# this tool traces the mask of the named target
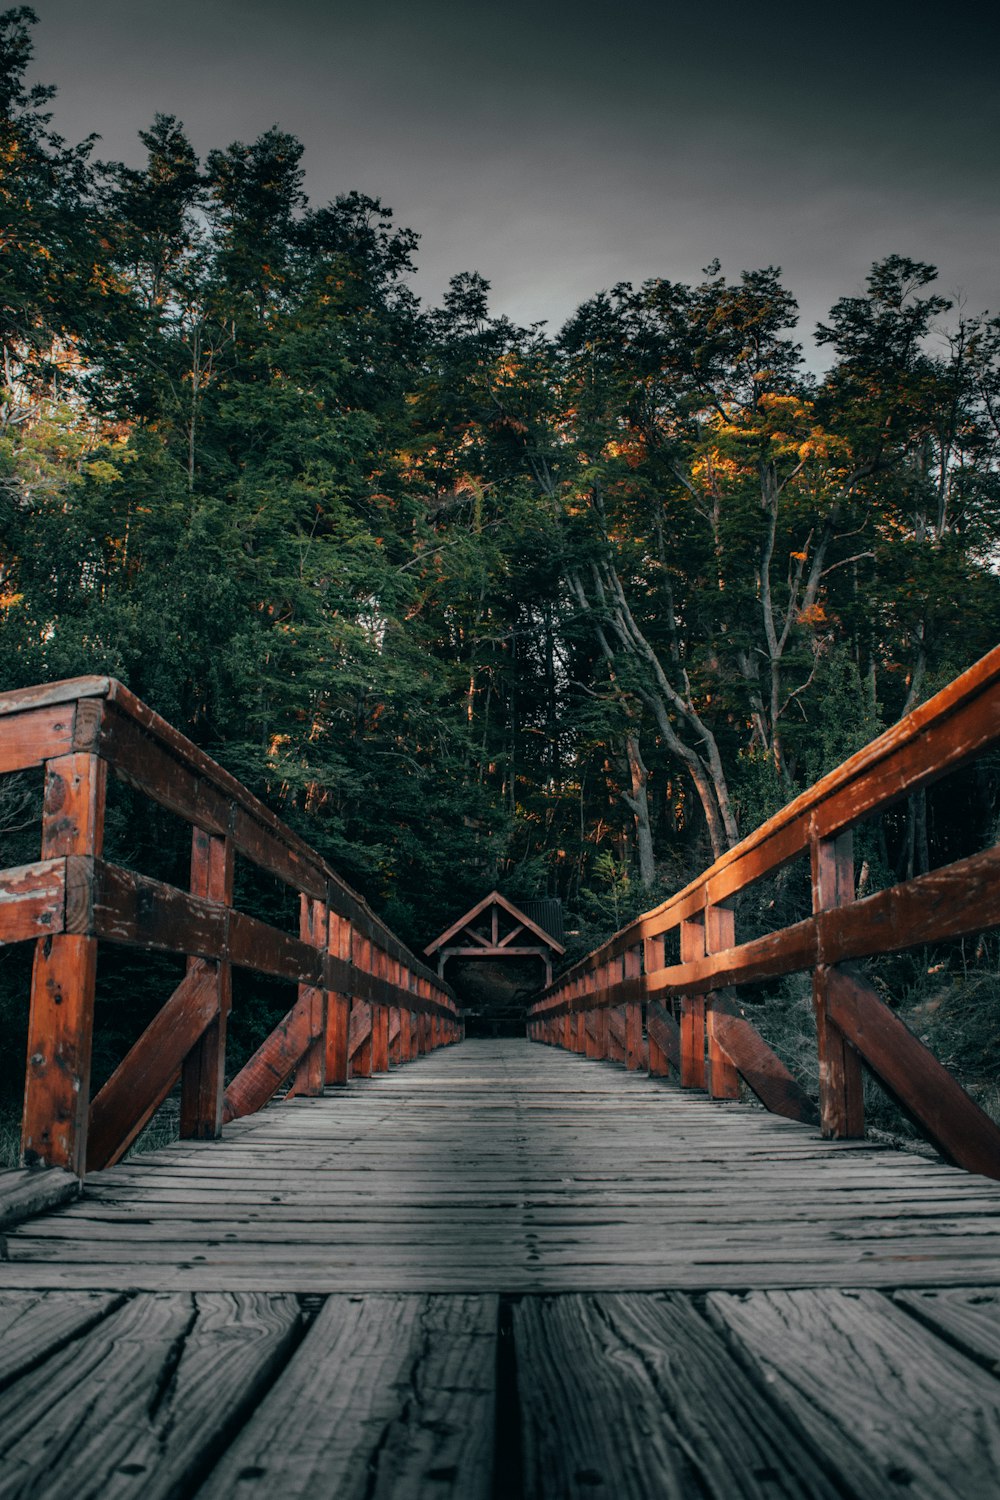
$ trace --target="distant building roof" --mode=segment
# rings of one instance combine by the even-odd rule
[[[563,954],[561,905],[557,902],[525,902],[526,907],[543,907],[547,910],[536,915],[515,905],[497,891],[493,891],[440,934],[424,951],[428,957],[447,948],[450,956],[491,958],[523,956],[527,953],[540,953],[546,950],[557,955]],[[538,918],[544,915],[553,917],[548,908],[558,908],[559,937],[555,936]]]

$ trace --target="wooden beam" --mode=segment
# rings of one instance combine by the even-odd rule
[[[803,1123],[819,1124],[819,1114],[813,1101],[732,1000],[721,996],[713,1001],[709,1014],[710,1024],[717,1044],[726,1054],[731,1063],[760,1101],[769,1111]]]
[[[294,1076],[289,1089],[289,1096],[317,1097],[321,1095],[325,1085],[326,1065],[327,993],[324,982],[317,985],[299,984],[298,1003],[308,1009],[310,1044],[296,1065]],[[326,946],[327,932],[327,913],[324,901],[302,894],[300,898],[300,938],[305,942],[316,947],[320,957]]]
[[[65,929],[66,887],[66,858],[55,858],[5,870],[0,875],[0,946],[62,933]]]
[[[315,1040],[315,1022],[311,997],[308,993],[304,998],[299,998],[225,1090],[223,1118],[224,1123],[259,1110],[271,1099]]]
[[[679,1073],[681,1062],[681,1042],[680,1027],[671,1012],[658,1001],[650,1001],[647,1012],[647,1031],[649,1042],[649,1072],[651,1076],[668,1077],[671,1066]]]
[[[1000,1128],[980,1109],[936,1058],[863,980],[841,969],[830,969],[824,974],[826,1002],[832,1020],[888,1090],[920,1126],[926,1135],[949,1159],[969,1171],[1000,1180]]]
[[[120,1160],[173,1088],[186,1057],[218,1016],[219,998],[215,966],[197,961],[155,1016],[93,1100],[90,1111],[87,1159],[87,1172],[99,1170]]]
[[[73,737],[76,704],[72,702],[58,706],[28,709],[20,713],[0,719],[0,775],[32,769],[40,766],[48,759],[67,755],[74,747]]]
[[[813,999],[817,1036],[821,1127],[824,1137],[838,1139],[862,1138],[864,1134],[864,1091],[860,1061],[831,1016],[828,1003],[826,968],[813,970]],[[814,838],[811,851],[812,896],[815,913],[851,906],[855,901],[853,835],[850,829],[833,839]]]
[[[36,944],[32,977],[22,1135],[22,1161],[25,1166],[40,1164],[65,1168],[82,1177],[86,1168],[97,951],[95,937],[67,933],[41,938]],[[41,851],[47,858],[82,857],[90,861],[100,854],[103,841],[107,767],[96,755],[74,753],[46,762]]]
[[[351,993],[345,984],[335,989],[328,989],[326,1084],[342,1087],[347,1085],[349,1074],[349,1034],[351,1003]],[[350,966],[352,938],[351,922],[328,908],[329,931],[328,936],[328,951]]]
[[[221,1135],[226,1065],[226,1036],[232,996],[231,967],[227,959],[207,960],[189,957],[188,973],[208,972],[213,975],[217,1002],[216,1012],[183,1061],[181,1090],[180,1135],[182,1139],[216,1139]],[[229,907],[233,901],[234,853],[231,840],[196,829],[192,832],[191,873],[191,894]]]

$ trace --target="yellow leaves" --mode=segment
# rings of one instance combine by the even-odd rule
[[[5,592],[7,593],[0,593],[0,609],[11,609],[21,604],[24,599],[23,593]]]

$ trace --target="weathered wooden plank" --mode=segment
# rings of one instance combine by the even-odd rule
[[[100,751],[114,770],[117,777],[186,821],[217,835],[224,835],[229,827],[231,800],[242,789],[236,781],[230,786],[220,784],[207,768],[221,769],[199,752],[193,757],[188,753],[189,743],[155,714],[147,727],[121,711],[122,703],[109,707],[101,726],[99,740]],[[170,736],[172,743],[168,745],[157,731],[161,728]]]
[[[77,699],[96,697],[103,698],[109,695],[114,680],[107,677],[91,675],[14,689],[0,693],[0,719],[54,705],[73,704]]]
[[[946,1156],[969,1171],[1000,1179],[1000,1129],[975,1103],[933,1055],[866,983],[841,969],[829,969],[823,975],[827,1009],[834,1023]]]
[[[513,1309],[523,1439],[525,1500],[598,1494],[646,1500],[653,1495],[682,1500],[696,1494],[741,1497],[799,1496],[803,1500],[832,1500],[840,1494],[791,1424],[781,1416],[742,1371],[725,1346],[683,1297],[658,1295],[604,1294],[523,1299]]]
[[[53,1499],[89,1494],[153,1497],[159,1500],[188,1493],[251,1404],[299,1331],[300,1313],[295,1299],[281,1294],[140,1294],[0,1393],[0,1496],[40,1493]]]
[[[73,748],[73,735],[75,712],[75,704],[69,704],[31,709],[0,719],[0,775],[32,769],[41,765],[49,758],[67,755]]]
[[[780,1405],[824,1453],[827,1471],[853,1493],[975,1500],[995,1491],[1000,1453],[1000,1383],[873,1291],[751,1292],[742,1298],[715,1292],[707,1299],[708,1311]]]
[[[65,928],[66,886],[66,862],[64,858],[54,858],[8,869],[0,873],[0,945],[39,938],[63,932]]]
[[[0,1231],[10,1228],[17,1222],[75,1199],[80,1192],[80,1180],[74,1173],[58,1168],[49,1168],[42,1170],[19,1169],[0,1171]]]
[[[237,966],[299,983],[318,987],[325,983],[323,951],[293,934],[284,932],[242,912],[233,910],[229,917],[229,960]]]
[[[455,1496],[459,1500],[486,1500],[491,1495],[497,1302],[494,1296],[416,1297],[329,1298],[294,1358],[205,1483],[201,1495],[282,1496],[336,1495],[339,1500],[388,1500],[394,1496]]]
[[[624,1011],[613,1007],[608,1013],[608,1056],[616,1061],[625,1061],[625,1046],[626,1040]]]
[[[199,961],[198,967],[190,970],[91,1102],[88,1136],[87,1171],[99,1170],[119,1160],[163,1102],[178,1079],[185,1057],[217,1016],[219,1003],[215,968]]]
[[[164,883],[97,859],[93,861],[93,895],[92,924],[87,930],[89,934],[113,942],[204,958],[217,959],[226,957],[227,912],[220,904],[195,896]]]
[[[111,1293],[88,1292],[47,1293],[43,1292],[8,1291],[0,1293],[0,1391],[43,1362],[51,1355],[82,1334],[121,1304],[121,1297]]]
[[[1000,1374],[1000,1287],[933,1288],[897,1291],[893,1299],[896,1303],[915,1315],[932,1329],[984,1364],[996,1374]]]

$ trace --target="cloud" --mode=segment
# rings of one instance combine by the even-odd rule
[[[420,289],[436,298],[453,272],[475,267],[494,282],[499,307],[522,320],[560,321],[602,285],[659,274],[689,279],[715,254],[731,272],[752,264],[781,263],[810,323],[838,296],[857,289],[871,260],[895,250],[940,263],[945,286],[963,285],[972,305],[1000,307],[997,133],[1000,99],[991,76],[995,19],[966,36],[961,21],[922,30],[911,5],[845,3],[834,12],[784,3],[692,5],[509,0],[507,4],[336,0],[174,0],[169,8],[148,0],[38,0],[37,76],[59,86],[55,123],[70,137],[101,131],[103,155],[139,160],[135,135],[157,108],[181,116],[201,153],[279,124],[305,141],[307,186],[318,202],[353,187],[383,197],[422,237]]]

